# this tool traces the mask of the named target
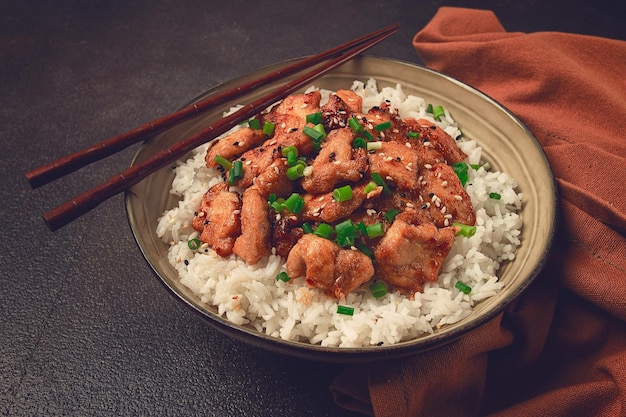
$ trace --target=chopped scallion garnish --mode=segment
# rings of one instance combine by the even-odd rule
[[[350,185],[347,185],[340,187],[333,190],[333,198],[338,202],[343,202],[351,200],[353,195],[351,186]]]
[[[377,150],[382,148],[382,141],[377,141],[373,142],[367,142],[366,148],[368,151],[371,150]]]
[[[453,169],[456,174],[458,177],[463,187],[467,183],[468,177],[468,165],[463,162],[453,163]]]
[[[300,214],[304,206],[304,199],[300,194],[296,193],[292,193],[284,202],[282,206],[290,212],[296,214]]]
[[[460,291],[465,294],[469,294],[472,290],[472,288],[466,284],[461,281],[457,281],[455,284],[455,288],[456,288]]]
[[[316,113],[313,113],[306,116],[306,123],[311,123],[315,125],[322,123],[323,120],[321,111]]]
[[[419,138],[421,136],[419,132],[412,131],[408,131],[410,132],[407,132],[408,137],[413,138]]]
[[[387,289],[385,283],[382,281],[377,281],[373,283],[369,286],[369,288],[371,293],[375,298],[379,298],[387,294]]]
[[[477,170],[482,166],[479,164],[471,164],[470,167],[475,170]]]
[[[361,148],[365,149],[367,147],[367,143],[365,139],[361,137],[358,137],[354,139],[353,143],[353,147],[356,148]]]
[[[283,147],[281,150],[282,155],[285,157],[287,157],[288,156],[290,152],[292,152],[296,154],[296,158],[298,155],[298,150],[295,146],[291,145],[289,146]]]
[[[361,234],[358,228],[350,218],[340,223],[335,226],[336,236],[335,242],[340,246],[345,247],[353,246],[356,238]]]
[[[276,281],[281,280],[279,281],[288,282],[290,281],[290,278],[287,272],[283,271],[276,275]]]
[[[330,238],[333,231],[333,228],[329,225],[325,223],[320,223],[316,228],[313,233],[318,236],[328,239]]]
[[[471,237],[475,234],[476,230],[476,226],[467,225],[460,223],[455,222],[453,225],[454,227],[458,227],[459,229],[455,235],[458,236]]]
[[[366,227],[367,235],[369,238],[373,238],[383,236],[384,234],[384,228],[382,224],[380,223],[376,223]]]
[[[271,122],[267,121],[265,121],[263,127],[263,133],[268,136],[272,136],[274,132],[275,128],[275,124]]]
[[[306,125],[303,129],[303,133],[310,137],[314,140],[321,141],[325,136],[325,134],[321,132],[320,131]]]
[[[364,130],[363,126],[359,123],[358,119],[354,116],[353,116],[348,120],[348,125],[355,134],[359,134],[358,133],[363,131]]]
[[[374,172],[372,173],[371,174],[372,180],[378,185],[382,187],[383,187],[383,192],[386,194],[390,194],[391,192],[388,186],[384,180],[382,178],[379,173],[375,172]]]
[[[385,212],[384,218],[388,223],[392,223],[395,219],[399,212],[397,209],[393,208],[394,209],[390,209],[386,214]]]
[[[229,171],[228,185],[234,185],[237,179],[241,178],[243,175],[243,164],[241,160],[237,160],[232,163],[232,166]]]
[[[493,192],[489,193],[489,199],[499,200],[501,199],[501,195],[500,194],[495,192]]]
[[[255,118],[251,119],[249,119],[248,122],[249,127],[255,130],[257,130],[261,129],[261,125],[259,120]]]
[[[443,106],[437,106],[433,108],[433,118],[434,116],[435,120],[440,121],[443,116],[445,116],[445,110],[444,110]]]
[[[426,111],[427,112],[432,114],[433,112],[433,108],[432,104],[429,103],[427,106]]]
[[[200,239],[196,238],[195,238],[188,240],[188,246],[190,250],[196,250],[200,248],[202,243],[201,243]]]
[[[227,170],[230,170],[232,166],[232,163],[228,160],[220,155],[216,155],[214,158],[214,162],[215,162]]]
[[[366,195],[373,191],[377,189],[378,186],[375,181],[371,181],[364,187],[364,191],[365,195]]]
[[[339,314],[341,314],[351,316],[354,314],[354,308],[352,307],[340,305],[338,305],[337,312]]]
[[[287,178],[292,181],[302,177],[304,174],[304,170],[305,166],[301,164],[296,164],[294,165],[289,167],[286,172]]]
[[[306,222],[302,224],[302,228],[304,233],[306,234],[310,234],[314,232],[314,231],[311,225],[307,222]]]
[[[374,127],[376,131],[380,132],[387,129],[391,128],[392,125],[390,121],[388,121],[379,124]]]

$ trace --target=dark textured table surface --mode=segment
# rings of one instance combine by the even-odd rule
[[[14,416],[202,415],[207,416],[355,416],[334,404],[327,386],[342,367],[283,356],[235,341],[214,330],[173,298],[154,276],[132,238],[121,196],[116,196],[73,223],[51,234],[39,215],[127,167],[137,146],[42,188],[32,191],[23,176],[25,171],[170,112],[215,85],[268,64],[293,57],[312,54],[388,24],[401,23],[400,33],[367,53],[421,63],[411,44],[412,37],[442,5],[487,8],[494,10],[508,31],[561,31],[625,39],[623,2],[604,0],[590,2],[518,0],[488,1],[335,1],[303,2],[286,0],[265,2],[144,0],[134,1],[80,0],[48,1],[24,0],[11,2],[4,0],[0,6],[0,130],[2,151],[0,169],[2,250],[0,254],[0,414]]]

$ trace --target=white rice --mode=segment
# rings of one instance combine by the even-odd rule
[[[224,259],[206,246],[195,252],[188,248],[187,241],[199,235],[190,225],[204,193],[215,183],[222,181],[217,171],[206,167],[204,160],[207,144],[195,150],[191,158],[178,164],[170,193],[180,196],[178,206],[165,212],[157,227],[157,235],[170,245],[168,258],[179,274],[181,283],[191,289],[203,304],[217,308],[218,313],[237,325],[250,325],[259,331],[278,338],[335,347],[355,347],[396,343],[431,333],[441,326],[454,323],[468,316],[475,304],[499,292],[503,286],[496,274],[502,262],[512,260],[520,243],[521,219],[519,215],[522,194],[516,191],[517,183],[505,173],[488,171],[484,166],[477,170],[470,169],[466,189],[471,198],[477,215],[475,235],[470,238],[457,237],[436,283],[427,283],[423,293],[416,293],[413,300],[398,293],[390,293],[378,299],[374,298],[364,284],[363,289],[352,292],[340,303],[316,289],[307,287],[302,277],[287,283],[274,279],[284,268],[284,259],[274,255],[252,267],[234,255]],[[481,149],[475,141],[465,139],[447,111],[444,120],[437,122],[426,111],[426,102],[421,98],[404,94],[401,87],[378,89],[375,80],[371,79],[366,83],[355,81],[351,88],[362,96],[364,110],[388,100],[399,110],[401,117],[426,118],[438,124],[452,136],[458,138],[459,147],[468,155],[468,164],[481,164]],[[464,294],[454,287],[458,279],[473,288],[469,294]],[[353,307],[355,313],[351,316],[337,313],[338,304]],[[488,197],[491,192],[501,194],[500,201]],[[329,94],[322,91],[323,99]]]

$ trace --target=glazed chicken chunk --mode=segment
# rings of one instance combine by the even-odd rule
[[[436,281],[443,262],[453,244],[456,228],[450,227],[439,229],[432,223],[425,223],[417,225],[413,225],[397,219],[387,231],[375,249],[374,253],[377,261],[377,270],[382,279],[399,289],[410,294],[423,290],[424,283],[428,281],[432,282]]]
[[[241,199],[238,193],[229,191],[227,183],[223,182],[215,185],[208,190],[203,197],[200,207],[192,222],[192,227],[200,233],[200,240],[208,244],[221,256],[229,256],[232,252],[235,241],[241,232],[240,216],[242,205]]]
[[[323,290],[339,300],[344,298],[347,294],[371,279],[374,274],[374,269],[371,259],[361,252],[348,249],[343,249],[329,240],[310,234],[302,236],[291,250],[287,259],[286,266],[287,272],[290,277],[297,277],[304,276],[308,285]]]

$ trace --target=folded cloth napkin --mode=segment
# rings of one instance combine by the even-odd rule
[[[626,42],[595,37],[551,32],[508,34],[491,11],[457,8],[441,8],[424,29],[417,33],[412,44],[427,66],[474,86],[506,106],[523,121],[540,141],[552,166],[560,196],[560,225],[554,249],[544,271],[511,307],[484,326],[441,348],[406,358],[365,365],[351,365],[334,380],[330,387],[338,405],[376,417],[425,416],[626,416],[626,75]]]

